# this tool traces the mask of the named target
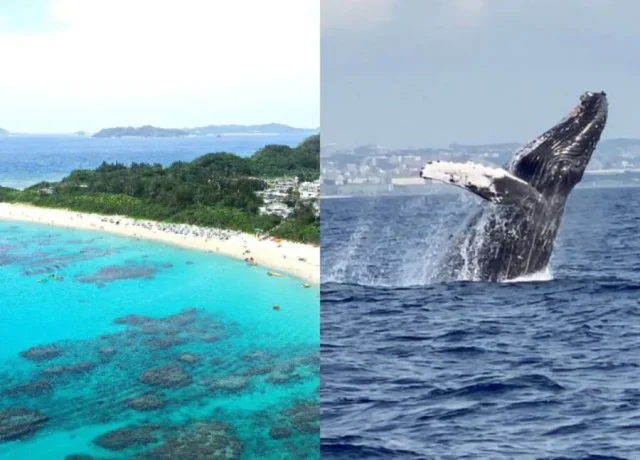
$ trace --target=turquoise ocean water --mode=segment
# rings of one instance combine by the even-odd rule
[[[154,458],[319,458],[319,288],[302,289],[300,279],[268,277],[266,268],[246,266],[243,262],[217,255],[92,231],[72,230],[0,220],[0,459],[63,459],[74,454],[99,459]]]

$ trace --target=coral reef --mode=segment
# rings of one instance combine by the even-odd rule
[[[158,431],[160,427],[156,425],[149,426],[136,426],[117,429],[104,434],[95,439],[94,443],[102,448],[114,451],[121,451],[131,447],[144,446],[158,441]]]
[[[235,430],[229,424],[212,422],[200,422],[193,427],[166,442],[161,446],[143,455],[144,458],[163,460],[181,459],[202,460],[237,460],[241,458],[243,446]]]
[[[86,340],[62,341],[33,347],[21,352],[23,368],[13,372],[8,368],[0,382],[0,443],[31,438],[43,429],[70,430],[103,424],[116,424],[117,429],[106,429],[93,440],[94,448],[105,452],[98,455],[78,452],[66,458],[80,460],[92,458],[190,459],[286,458],[316,458],[319,441],[319,406],[313,395],[318,393],[308,383],[319,378],[320,362],[317,347],[303,346],[298,348],[252,345],[250,330],[243,330],[239,324],[224,321],[202,309],[189,307],[166,316],[156,317],[134,313],[118,317],[113,322],[113,331]],[[277,403],[252,411],[224,405],[228,398],[243,397],[260,398],[275,391],[281,393]]]
[[[144,384],[166,388],[176,388],[188,385],[192,382],[192,379],[188,372],[180,364],[174,363],[173,363],[162,366],[153,368],[146,371],[141,375],[140,379]]]
[[[43,361],[50,360],[59,356],[63,354],[64,350],[56,345],[45,345],[41,346],[36,346],[29,349],[20,353],[22,357],[31,361]]]
[[[36,410],[27,408],[9,408],[0,410],[0,441],[9,441],[23,439],[32,436],[43,427],[49,420],[48,416]]]

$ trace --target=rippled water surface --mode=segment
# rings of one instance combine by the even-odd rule
[[[0,221],[0,459],[61,460],[70,455],[86,455],[96,459],[253,458],[318,458],[319,432],[319,288],[302,289],[300,279],[268,277],[266,268],[252,267],[225,257],[99,233]]]
[[[575,190],[569,200],[547,280],[499,284],[468,282],[443,283],[432,276],[452,233],[460,230],[479,202],[465,194],[323,200],[322,360],[322,458],[438,459],[585,459],[640,458],[640,210],[640,188]]]

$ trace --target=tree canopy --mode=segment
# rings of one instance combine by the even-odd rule
[[[58,183],[41,182],[21,191],[0,187],[0,201],[27,202],[41,206],[64,208],[85,212],[126,215],[131,217],[240,230],[250,232],[258,228],[285,239],[319,244],[319,221],[308,204],[293,200],[294,212],[285,220],[273,215],[260,215],[258,208],[264,204],[262,198],[254,192],[266,189],[266,178],[298,176],[300,180],[316,180],[319,176],[320,143],[318,134],[308,138],[295,148],[281,145],[267,145],[249,158],[223,152],[207,154],[188,162],[175,162],[167,167],[157,164],[135,163],[128,165],[104,162],[95,170],[75,170]]]

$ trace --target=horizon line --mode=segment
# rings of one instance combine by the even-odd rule
[[[123,125],[104,128],[94,131],[81,129],[77,129],[72,131],[13,131],[0,127],[0,131],[4,130],[9,135],[76,135],[76,133],[86,133],[90,135],[97,133],[103,130],[110,129],[136,128],[149,127],[168,130],[191,130],[209,127],[238,126],[250,127],[254,126],[279,125],[289,128],[305,131],[320,131],[320,127],[311,128],[295,126],[283,123],[273,122],[261,123],[250,124],[234,123],[214,124],[198,126],[194,128],[185,127],[181,128],[163,128],[159,126],[149,124],[136,126],[132,125],[125,126]],[[257,134],[281,134],[279,133],[272,133],[256,131]],[[233,132],[226,132],[218,134],[237,134]]]

